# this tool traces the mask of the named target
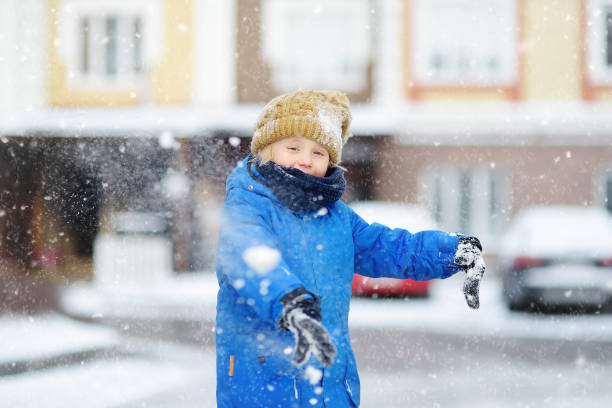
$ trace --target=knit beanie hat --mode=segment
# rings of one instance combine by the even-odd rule
[[[335,91],[300,90],[281,95],[271,100],[265,107],[254,127],[254,134],[251,144],[251,151],[256,154],[263,148],[277,141],[289,136],[302,136],[315,141],[326,147],[330,157],[330,165],[337,165],[341,159],[342,147],[351,135],[348,129],[352,118],[350,112],[349,99],[345,94]]]

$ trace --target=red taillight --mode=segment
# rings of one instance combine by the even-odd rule
[[[608,267],[612,267],[612,258],[606,258],[598,261],[598,264],[601,266]]]
[[[524,269],[532,267],[543,266],[546,262],[546,260],[541,258],[529,257],[519,257],[514,260],[514,261],[513,265],[514,269]]]

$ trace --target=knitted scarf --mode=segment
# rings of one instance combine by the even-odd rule
[[[248,161],[247,167],[250,175],[258,181],[267,186],[282,203],[295,213],[310,213],[332,204],[339,200],[345,191],[346,185],[342,169],[336,167],[328,170],[327,174],[323,177],[312,176],[294,168],[282,166],[270,161],[262,165],[256,158],[253,162],[257,171],[263,176],[265,180],[259,178],[250,170],[251,160]]]

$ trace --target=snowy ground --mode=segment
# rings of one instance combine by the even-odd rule
[[[83,352],[93,352],[99,350],[112,349],[119,345],[120,337],[116,331],[102,326],[81,323],[56,314],[48,314],[40,316],[0,316],[0,335],[3,345],[0,349],[0,365],[9,368],[26,362],[43,361],[61,355],[65,355],[74,351]]]
[[[462,276],[456,275],[448,279],[434,281],[431,287],[431,297],[424,299],[384,299],[354,298],[351,305],[350,328],[376,327],[464,335],[479,335],[486,336],[594,341],[612,341],[612,314],[556,315],[545,315],[510,312],[501,299],[501,287],[498,279],[486,277],[483,281],[481,292],[481,305],[479,310],[472,310],[466,306],[461,290]],[[139,317],[153,319],[203,320],[214,321],[217,284],[213,273],[187,275],[150,287],[124,287],[120,288],[86,285],[72,287],[63,298],[64,307],[70,314],[94,319],[103,318]]]
[[[453,407],[610,406],[612,399],[606,384],[612,376],[610,350],[612,343],[612,315],[537,315],[509,312],[501,302],[499,282],[494,278],[484,280],[480,309],[474,312],[464,304],[460,276],[433,283],[431,297],[424,299],[353,299],[350,322],[362,380],[363,407],[397,407],[412,406]],[[0,337],[7,346],[0,349],[0,391],[2,407],[57,407],[78,406],[119,408],[136,407],[214,407],[215,364],[212,331],[201,345],[127,335],[128,331],[70,319],[59,315],[31,317],[7,316],[0,318]],[[121,289],[91,285],[74,286],[65,292],[63,300],[64,309],[72,315],[101,322],[107,319],[142,319],[148,321],[211,321],[214,317],[216,283],[212,274],[185,275],[154,287]],[[31,371],[18,368],[27,360],[37,362]]]
[[[0,376],[0,393],[3,397],[0,406],[5,407],[36,408],[52,408],[85,406],[93,408],[139,406],[153,406],[142,403],[152,397],[167,402],[159,406],[174,407],[211,407],[215,405],[214,386],[215,381],[214,362],[214,349],[195,351],[180,345],[144,341],[131,338],[122,339],[120,347],[122,355],[113,355],[112,357],[78,361],[73,364],[61,366],[14,375]]]

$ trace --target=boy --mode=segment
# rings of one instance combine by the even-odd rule
[[[485,271],[480,244],[476,238],[435,231],[413,233],[400,229],[392,230],[380,224],[369,225],[340,200],[345,188],[343,169],[339,166],[342,148],[350,136],[349,127],[351,119],[348,98],[342,93],[331,91],[297,91],[277,97],[267,104],[255,126],[250,155],[228,177],[218,251],[217,272],[220,289],[218,294],[216,342],[217,350],[217,407],[358,407],[360,398],[359,380],[348,332],[348,315],[353,273],[374,277],[410,278],[420,280],[448,277],[464,269],[467,273],[463,289],[469,306],[477,309],[479,283]]]

